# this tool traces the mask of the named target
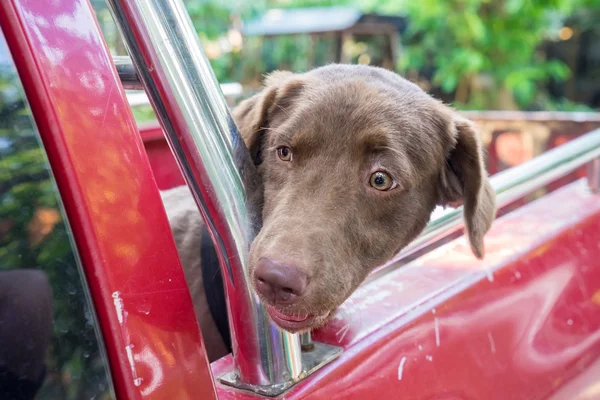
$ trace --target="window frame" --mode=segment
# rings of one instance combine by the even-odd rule
[[[161,199],[125,94],[89,3],[85,0],[63,0],[52,5],[36,0],[8,0],[0,3],[0,24],[20,76],[69,220],[97,314],[107,353],[117,398],[140,399],[167,396],[174,398],[216,398],[214,385],[193,306]]]

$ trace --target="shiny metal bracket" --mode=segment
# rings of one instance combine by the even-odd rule
[[[269,385],[258,385],[248,384],[241,381],[238,374],[234,371],[226,372],[217,378],[222,384],[234,387],[238,389],[250,391],[263,396],[272,397],[279,396],[300,381],[335,359],[342,353],[342,348],[318,342],[311,341],[311,350],[302,350],[302,366],[301,371],[297,377],[282,383],[278,383]]]

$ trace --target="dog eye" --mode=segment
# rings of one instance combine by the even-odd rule
[[[377,171],[372,174],[369,181],[371,186],[376,189],[380,191],[386,191],[392,189],[394,185],[394,181],[390,175],[386,173],[381,171]]]
[[[286,146],[282,146],[278,148],[277,149],[277,154],[279,158],[283,161],[291,161],[292,157],[292,154],[290,148]]]

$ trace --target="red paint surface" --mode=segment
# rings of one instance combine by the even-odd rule
[[[585,397],[581,394],[600,384],[600,306],[600,252],[596,244],[600,239],[600,198],[589,195],[573,186],[498,220],[487,238],[488,256],[484,263],[474,260],[462,238],[396,272],[381,285],[369,284],[348,302],[351,307],[339,312],[339,318],[314,336],[318,339],[335,345],[340,340],[346,351],[339,361],[294,388],[284,398],[336,399],[395,398],[422,399],[581,399],[600,398],[600,390]],[[158,135],[160,128],[142,129],[142,135],[156,174],[164,177],[162,187],[172,187],[184,182],[164,139]],[[256,398],[217,384],[219,398]],[[212,365],[216,375],[231,365],[232,359],[226,358]],[[547,188],[553,190],[582,175],[580,170]],[[489,282],[481,270],[487,266],[495,270],[493,282]],[[398,381],[398,368],[404,356],[402,380]],[[436,317],[441,345],[437,348],[435,322]],[[561,143],[552,141],[548,146],[553,147]],[[389,298],[380,298],[386,293],[392,293]]]
[[[86,0],[5,0],[0,3],[0,22],[20,74],[54,173],[84,267],[104,338],[116,391],[119,399],[214,399],[214,387],[190,297],[164,210],[143,145],[115,70],[89,4]],[[126,349],[131,349],[132,358],[128,358]]]
[[[498,219],[487,238],[487,258],[482,262],[475,260],[461,238],[360,289],[327,327],[314,335],[317,339],[346,347],[342,357],[288,392],[285,398],[338,399],[585,399],[600,397],[600,215],[600,197],[588,194],[582,181]],[[118,397],[129,399],[214,399],[213,387],[189,295],[143,145],[86,0],[60,0],[50,4],[36,0],[13,0],[0,3],[0,20],[26,88],[40,132],[49,155],[83,262],[109,355]],[[172,157],[157,132],[144,132],[145,146],[161,189],[184,183]],[[218,385],[220,399],[255,397]],[[212,366],[217,374],[231,363],[229,356]],[[128,360],[124,347],[132,345],[133,363]],[[133,384],[136,377],[142,378],[140,387]],[[121,305],[123,320],[118,318]]]
[[[578,132],[573,134],[565,133],[553,133],[550,137],[546,146],[546,151],[556,147],[568,142],[569,141],[575,139],[582,135]],[[548,186],[548,190],[554,190],[572,181],[586,176],[586,168],[582,167],[577,170],[554,182]]]
[[[162,190],[169,189],[178,186],[184,185],[185,181],[181,172],[165,138],[161,127],[156,123],[151,123],[140,126],[139,128],[147,155],[151,165],[158,187]]]
[[[600,229],[600,196],[589,194],[584,181],[579,181],[497,220],[486,240],[487,255],[485,261],[478,261],[472,255],[463,237],[360,289],[327,327],[313,335],[318,340],[343,346],[346,350],[339,359],[288,392],[285,398],[294,399],[484,399],[491,400],[522,399],[582,399],[600,398]],[[219,399],[247,399],[253,398],[217,384]],[[215,376],[231,365],[230,357],[213,364]]]
[[[600,250],[595,246],[600,240],[600,199],[571,187],[516,212],[498,221],[487,239],[488,255],[484,263],[475,261],[463,240],[457,241],[394,273],[392,280],[384,279],[383,288],[375,283],[368,285],[348,302],[353,309],[339,312],[340,318],[314,336],[333,345],[341,339],[347,350],[337,363],[292,390],[285,398],[345,398],[478,399],[482,397],[496,399],[555,399],[600,398],[600,390],[591,397],[577,397],[600,383],[600,328]],[[163,186],[170,187],[183,183],[176,164],[163,139],[159,150],[167,153],[149,155],[161,161],[153,164],[154,172],[166,176],[165,170],[173,174],[163,180]],[[142,129],[146,149],[151,153],[160,129]],[[583,175],[584,169],[579,170],[547,187],[554,190]],[[219,385],[220,398],[254,398]],[[481,270],[487,266],[496,270],[493,283],[482,277]],[[217,374],[231,364],[229,357],[212,366]],[[563,143],[564,136],[556,136],[549,144],[549,149]],[[404,356],[403,379],[398,381],[398,367]],[[440,348],[436,344],[435,317],[439,328]],[[441,341],[446,334],[452,338],[451,342]],[[537,315],[547,303],[546,314]],[[380,298],[389,291],[391,298]]]

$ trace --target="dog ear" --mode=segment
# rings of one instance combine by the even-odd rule
[[[264,136],[273,120],[283,113],[285,115],[296,99],[304,88],[304,81],[296,74],[286,71],[275,71],[266,77],[263,90],[249,99],[245,100],[238,105],[233,112],[234,118],[238,126],[239,131],[256,165],[261,163],[261,152],[264,140]]]
[[[489,182],[483,158],[483,151],[479,136],[471,122],[460,117],[454,117],[453,121],[449,128],[454,146],[448,155],[441,175],[439,205],[457,207],[464,204],[464,220],[471,248],[476,257],[482,259],[485,254],[483,240],[484,236],[490,228],[496,214],[495,193]]]

